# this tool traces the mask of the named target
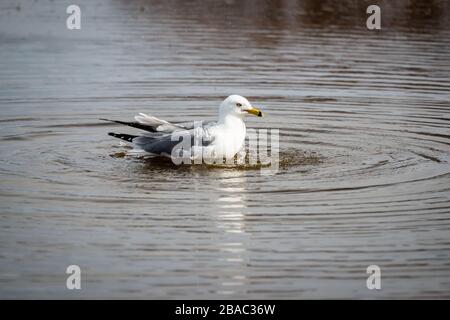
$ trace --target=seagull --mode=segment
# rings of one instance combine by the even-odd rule
[[[172,123],[140,112],[132,122],[104,119],[99,119],[133,127],[147,132],[141,135],[134,135],[110,132],[108,135],[130,142],[137,152],[143,152],[153,156],[162,156],[171,158],[174,163],[199,163],[199,159],[206,159],[214,161],[221,161],[232,158],[243,149],[246,135],[246,127],[244,121],[245,115],[252,115],[263,118],[263,113],[257,108],[253,107],[247,99],[238,95],[230,95],[219,105],[218,121],[199,121],[188,123]]]

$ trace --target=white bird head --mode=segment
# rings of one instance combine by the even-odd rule
[[[245,115],[249,114],[254,115],[259,117],[263,117],[263,113],[258,109],[252,106],[249,101],[245,98],[241,96],[237,95],[231,95],[225,99],[220,105],[219,110],[219,119],[223,119],[229,115],[237,117],[242,119]]]

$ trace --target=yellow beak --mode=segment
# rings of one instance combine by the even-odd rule
[[[258,109],[253,107],[252,108],[245,111],[248,113],[254,115],[258,117],[263,117],[263,113]]]

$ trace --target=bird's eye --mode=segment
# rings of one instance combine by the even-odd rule
[[[242,107],[242,104],[240,103],[236,103],[237,108],[238,107]]]

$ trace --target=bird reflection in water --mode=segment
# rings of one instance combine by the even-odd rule
[[[222,287],[217,293],[227,295],[233,294],[234,296],[240,294],[245,294],[245,287],[247,278],[246,273],[248,262],[248,256],[247,247],[250,240],[246,228],[245,222],[247,205],[246,184],[246,180],[245,171],[239,170],[227,170],[218,172],[219,176],[217,190],[219,194],[216,204],[217,206],[217,219],[216,221],[218,230],[221,231],[220,236],[223,240],[219,249],[222,253],[221,258],[221,262],[227,266],[223,273],[223,278],[220,283]]]

